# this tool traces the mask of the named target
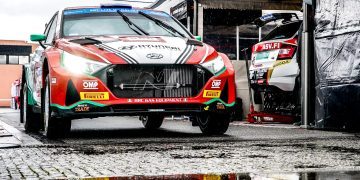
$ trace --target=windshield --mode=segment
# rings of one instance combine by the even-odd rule
[[[273,30],[266,36],[261,40],[263,41],[279,39],[287,39],[292,37],[297,33],[298,33],[301,23],[301,21],[297,21],[299,22],[294,22],[282,25],[278,27],[277,27]]]
[[[132,23],[144,30],[151,36],[174,36],[174,34],[172,33],[140,14],[139,15],[139,10],[118,8],[89,8],[87,9],[65,10],[62,30],[63,36],[67,37],[76,36],[86,36],[109,35],[139,35],[139,33],[127,23],[117,11],[119,11],[127,17],[129,18]],[[146,10],[141,10],[142,12],[162,21],[166,23],[183,34],[187,37],[190,37],[189,33],[178,23],[166,13]]]

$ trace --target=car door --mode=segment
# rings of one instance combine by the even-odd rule
[[[34,84],[33,89],[33,95],[35,102],[36,100],[37,105],[41,105],[41,98],[42,80],[43,68],[42,70],[44,58],[44,52],[52,46],[53,46],[53,44],[58,18],[58,14],[56,13],[47,25],[44,33],[46,36],[46,40],[42,42],[41,43],[45,46],[45,50],[44,48],[40,46],[37,50],[30,64],[31,64],[32,71],[34,79],[33,80]]]

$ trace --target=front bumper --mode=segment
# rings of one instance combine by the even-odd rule
[[[111,69],[93,76],[79,75],[74,75],[70,74],[64,69],[60,67],[52,70],[50,73],[52,79],[51,88],[51,105],[54,116],[61,117],[66,117],[81,118],[120,115],[143,115],[157,113],[157,114],[172,115],[178,114],[187,115],[210,112],[223,113],[231,112],[235,102],[236,95],[235,90],[234,75],[231,70],[225,69],[219,74],[211,76],[204,80],[204,77],[198,78],[198,74],[194,74],[193,79],[187,77],[178,80],[184,85],[184,79],[195,84],[191,91],[183,91],[189,89],[189,87],[179,88],[179,91],[172,91],[168,89],[163,89],[164,93],[158,93],[160,90],[155,87],[154,93],[149,93],[154,83],[150,81],[150,87],[147,83],[149,82],[144,80],[146,95],[154,95],[152,96],[134,96],[129,89],[124,88],[124,92],[131,92],[129,93],[118,93],[119,89],[113,89],[119,87],[118,83],[112,83],[120,81],[111,78],[108,73]],[[124,77],[121,82],[130,81]],[[135,88],[136,92],[142,92]]]
[[[146,104],[148,105],[115,105],[105,106],[91,102],[84,102],[68,108],[65,108],[57,106],[52,106],[53,117],[54,116],[56,117],[78,119],[76,118],[92,118],[108,116],[123,116],[127,115],[131,116],[148,115],[154,114],[169,115],[195,115],[203,113],[212,113],[227,114],[233,111],[235,103],[229,104],[219,101],[214,101],[207,104],[186,104],[174,105],[170,104],[156,105]]]

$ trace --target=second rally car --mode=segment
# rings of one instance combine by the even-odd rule
[[[56,12],[47,26],[44,34],[31,34],[31,40],[39,42],[42,48],[38,50],[24,70],[21,98],[21,121],[25,123],[25,131],[36,131],[43,129],[44,134],[49,137],[64,135],[70,130],[72,119],[81,118],[124,115],[130,115],[139,116],[146,128],[155,129],[160,127],[166,115],[188,115],[200,128],[204,134],[224,134],[229,126],[230,119],[229,115],[235,103],[235,94],[234,71],[231,63],[226,55],[219,53],[212,47],[195,39],[179,22],[166,13],[147,9],[139,9],[124,5],[102,5],[97,7],[80,7],[68,8]]]

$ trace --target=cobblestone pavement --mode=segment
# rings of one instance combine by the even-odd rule
[[[268,141],[246,141],[215,143],[203,143],[199,144],[189,143],[164,143],[109,145],[82,145],[60,146],[48,145],[7,149],[0,149],[0,179],[12,178],[16,179],[25,178],[68,178],[91,177],[118,176],[149,175],[198,174],[217,173],[250,172],[283,172],[345,170],[360,171],[360,148],[359,139],[355,138],[342,138],[334,140],[292,140],[286,141],[282,140]]]
[[[124,117],[113,117],[88,120],[73,121],[70,137],[64,139],[48,140],[40,134],[25,134],[22,124],[18,122],[18,113],[0,113],[0,123],[22,143],[20,148],[0,149],[0,179],[39,179],[101,177],[133,177],[140,178],[144,175],[158,178],[183,178],[192,179],[189,174],[196,175],[195,179],[202,174],[212,174],[245,173],[246,178],[241,179],[257,178],[256,173],[290,173],[280,177],[293,178],[293,172],[328,172],[351,171],[356,173],[341,174],[338,179],[350,179],[348,175],[359,175],[355,179],[360,178],[360,150],[359,137],[350,133],[312,130],[307,130],[287,125],[249,125],[242,123],[232,123],[226,135],[209,137],[203,136],[197,127],[192,127],[189,122],[179,121],[166,121],[160,130],[153,132],[145,131],[140,123],[136,118]],[[332,177],[335,175],[325,173],[324,177]],[[259,179],[264,179],[261,175]]]

